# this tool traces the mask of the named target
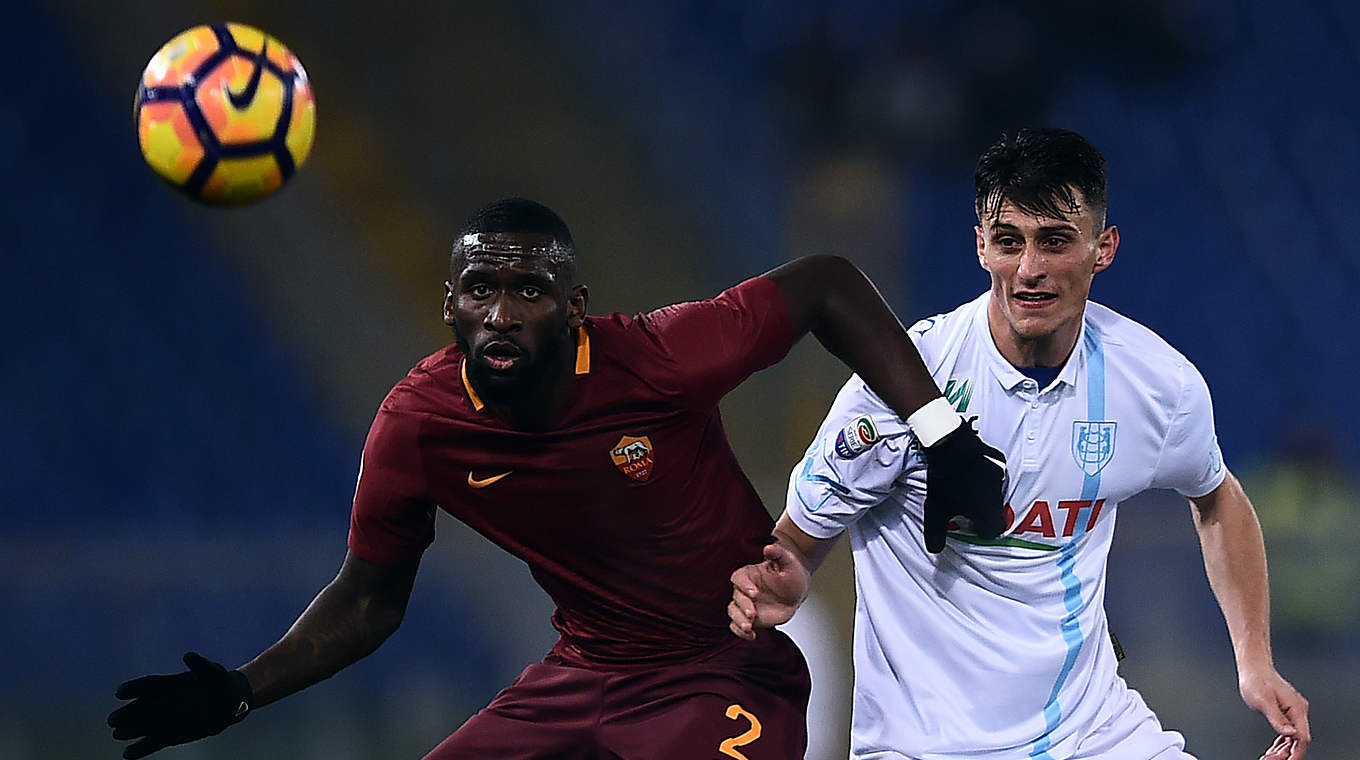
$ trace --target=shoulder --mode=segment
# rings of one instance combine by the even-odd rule
[[[645,314],[630,315],[622,313],[585,317],[585,326],[591,357],[592,371],[604,363],[613,363],[609,360],[626,359],[631,353],[653,350],[656,341],[644,321]]]
[[[1188,382],[1204,383],[1198,371],[1187,357],[1150,328],[1104,305],[1091,301],[1086,305],[1085,326],[1089,340],[1100,346],[1108,370],[1126,375],[1135,383],[1150,390],[1163,391],[1176,398]]]
[[[641,330],[664,330],[684,317],[707,314],[733,316],[745,315],[762,317],[787,314],[787,305],[778,285],[772,280],[763,276],[756,276],[743,281],[724,290],[711,298],[682,302],[660,307],[649,312],[638,314],[633,321]]]
[[[648,323],[649,312],[632,315],[617,312],[608,314],[588,316],[585,320],[585,334],[589,344],[584,350],[588,357],[589,375],[612,386],[617,393],[638,381],[647,386],[658,385],[658,378],[668,377],[673,371],[672,353],[666,336]]]
[[[920,319],[908,329],[908,333],[929,367],[932,363],[931,358],[948,352],[950,347],[958,345],[967,338],[971,329],[978,319],[980,311],[985,311],[989,294],[985,292],[976,298],[960,305],[951,311]]]
[[[421,359],[388,393],[380,406],[379,415],[410,415],[433,414],[448,416],[458,408],[458,399],[465,399],[461,377],[463,354],[456,344],[451,344]]]
[[[615,355],[631,365],[649,360],[660,365],[688,364],[700,355],[721,363],[735,358],[757,360],[768,358],[771,364],[794,342],[786,305],[777,284],[767,278],[756,276],[726,289],[714,297],[671,304],[631,316],[617,313],[587,319],[593,342],[599,341],[602,353]]]
[[[1085,313],[1085,327],[1106,349],[1107,353],[1125,357],[1145,357],[1149,363],[1178,366],[1190,363],[1187,358],[1153,330],[1130,318],[1098,302],[1088,301]]]
[[[779,285],[765,277],[754,277],[728,289],[713,298],[670,305],[629,318],[617,314],[588,321],[592,344],[590,352],[599,358],[598,364],[615,378],[640,384],[639,395],[666,398],[666,403],[692,410],[710,410],[722,397],[755,372],[781,360],[797,338]]]

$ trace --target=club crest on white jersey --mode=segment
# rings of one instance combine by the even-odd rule
[[[1087,476],[1093,476],[1100,472],[1113,458],[1115,447],[1116,422],[1096,421],[1074,421],[1072,428],[1072,453],[1077,465]]]

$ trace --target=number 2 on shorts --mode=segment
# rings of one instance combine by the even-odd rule
[[[760,721],[752,714],[739,705],[734,703],[726,709],[726,717],[733,720],[744,717],[750,724],[749,729],[737,736],[729,738],[721,742],[718,750],[721,754],[736,760],[750,760],[738,748],[754,742],[761,736],[762,729]]]

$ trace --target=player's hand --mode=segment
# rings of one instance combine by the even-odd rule
[[[1289,760],[1294,754],[1297,744],[1295,739],[1281,735],[1277,737],[1275,741],[1258,760]]]
[[[1245,704],[1263,714],[1279,735],[1275,742],[1262,757],[1262,760],[1298,760],[1303,757],[1312,740],[1308,718],[1308,701],[1270,665],[1243,671],[1239,676],[1239,689]]]
[[[735,635],[743,639],[752,640],[756,637],[755,628],[769,628],[788,621],[806,597],[810,586],[811,574],[801,560],[788,547],[776,542],[763,547],[763,562],[738,568],[732,575],[733,599],[728,608],[730,622],[729,627]]]
[[[937,554],[944,549],[949,521],[959,515],[969,518],[976,533],[984,539],[994,539],[1005,530],[1004,495],[1006,479],[1005,457],[1000,451],[982,441],[973,427],[973,419],[966,421],[932,446],[923,448],[927,466],[927,490],[924,508],[924,531],[927,551]]]
[[[141,739],[123,749],[122,758],[135,760],[169,746],[185,743],[216,734],[245,718],[253,702],[252,688],[240,670],[229,670],[190,651],[182,660],[189,670],[175,675],[150,675],[127,681],[118,687],[115,697],[132,701],[112,712],[106,720],[117,740]]]

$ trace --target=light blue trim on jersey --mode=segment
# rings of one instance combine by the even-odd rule
[[[1086,531],[1086,522],[1079,519],[1072,538],[1060,551],[1058,561],[1061,581],[1064,587],[1064,605],[1067,613],[1062,620],[1061,627],[1062,636],[1067,645],[1067,654],[1044,708],[1045,731],[1033,744],[1029,757],[1039,760],[1055,760],[1048,751],[1052,744],[1051,735],[1062,718],[1062,708],[1058,701],[1058,696],[1070,673],[1085,641],[1085,633],[1081,631],[1078,613],[1082,605],[1081,582],[1074,570],[1079,540]],[[1102,422],[1105,418],[1105,364],[1102,344],[1088,325],[1084,337],[1087,366],[1088,420]],[[1084,476],[1081,498],[1094,504],[1099,493],[1101,478],[1099,471]]]
[[[815,462],[816,453],[808,454],[799,477],[803,481],[824,484],[829,489],[815,506],[808,503],[803,497],[801,492],[797,487],[793,489],[800,501],[809,513],[815,513],[834,495],[847,496],[850,492],[850,488],[830,477],[811,471]]]

